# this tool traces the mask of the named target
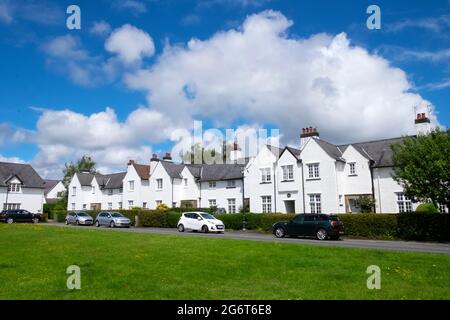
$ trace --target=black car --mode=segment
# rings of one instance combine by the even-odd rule
[[[292,236],[315,237],[320,240],[333,239],[337,240],[344,232],[344,226],[337,215],[317,214],[300,214],[295,216],[292,220],[285,222],[278,222],[273,225],[273,233],[276,237],[281,238],[288,236]]]
[[[34,214],[26,210],[21,209],[18,209],[14,210],[5,210],[0,213],[0,221],[10,224],[14,222],[29,222],[38,223],[40,219],[40,215],[36,214]]]

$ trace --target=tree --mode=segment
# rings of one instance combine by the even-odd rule
[[[63,182],[67,187],[69,185],[71,180],[76,173],[83,172],[96,173],[96,164],[92,159],[91,157],[87,156],[83,156],[82,158],[77,161],[77,163],[67,163],[65,164],[65,168],[63,171],[64,175]]]
[[[370,196],[360,196],[357,201],[358,205],[362,213],[373,213],[374,211],[375,204],[375,200]]]
[[[429,134],[403,138],[403,143],[392,145],[393,154],[394,172],[393,177],[398,183],[404,187],[405,193],[414,203],[420,201],[427,202],[431,201],[437,208],[439,204],[450,206],[450,130],[444,131],[437,129]]]
[[[180,152],[180,156],[182,159],[183,163],[199,164],[203,164],[207,163],[211,164],[211,162],[216,163],[226,163],[227,159],[229,159],[231,151],[233,150],[233,144],[227,145],[224,141],[220,151],[213,149],[204,148],[199,142],[191,146],[191,150],[185,152],[184,154]]]

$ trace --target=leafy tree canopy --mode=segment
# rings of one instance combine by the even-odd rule
[[[75,163],[66,163],[65,165],[65,169],[63,170],[64,176],[63,181],[66,186],[68,186],[69,185],[71,180],[76,173],[83,172],[96,173],[96,164],[91,157],[87,156],[84,156]]]

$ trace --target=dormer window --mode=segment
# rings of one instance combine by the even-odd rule
[[[259,170],[261,171],[261,183],[270,183],[271,181],[271,168],[263,168]]]
[[[11,193],[19,193],[21,190],[21,184],[17,183],[11,183],[8,188],[8,191]]]

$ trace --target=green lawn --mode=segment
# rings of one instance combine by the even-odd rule
[[[162,235],[143,234],[81,228],[66,228],[36,225],[10,225],[0,224],[0,299],[450,299],[450,255],[408,253],[302,245]],[[374,264],[380,266],[382,273],[382,290],[368,290],[366,286],[366,267]],[[78,265],[81,269],[81,290],[69,291],[66,287],[66,268],[70,265]]]

